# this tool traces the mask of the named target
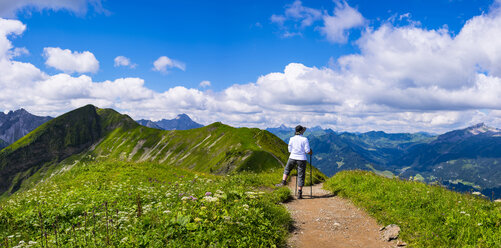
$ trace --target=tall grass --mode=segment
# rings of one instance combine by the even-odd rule
[[[418,182],[391,179],[378,176],[371,172],[361,171],[345,171],[337,174],[326,182],[325,188],[339,195],[350,199],[357,205],[365,209],[383,225],[396,224],[401,227],[401,238],[413,247],[501,247],[501,205],[467,194],[453,192],[439,186],[433,186]]]

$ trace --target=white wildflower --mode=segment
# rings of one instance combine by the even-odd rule
[[[208,196],[204,196],[206,197],[203,197],[202,201],[203,199],[203,201],[212,202],[218,201],[218,198],[216,197]]]

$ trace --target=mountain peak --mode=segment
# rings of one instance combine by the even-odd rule
[[[183,113],[184,114],[180,114],[175,118],[170,120],[164,119],[155,122],[147,120],[138,120],[137,122],[142,125],[145,126],[153,128],[168,130],[184,130],[202,127],[203,125],[200,124],[193,121],[188,115]]]
[[[183,113],[183,114],[176,115],[178,116],[174,119],[179,120],[191,120],[191,119],[188,115]]]
[[[466,128],[467,129],[465,130],[474,135],[476,135],[484,133],[500,133],[501,131],[499,129],[485,125],[485,123],[479,123],[470,127]]]
[[[23,108],[20,108],[20,109],[13,111],[14,110],[6,111],[5,110],[5,115],[10,116],[14,115],[18,115],[31,114]]]

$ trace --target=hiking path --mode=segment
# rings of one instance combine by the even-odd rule
[[[333,196],[329,191],[322,189],[323,184],[318,184],[313,186],[313,197],[310,197],[310,187],[303,187],[303,199],[297,199],[295,195],[293,199],[284,204],[291,214],[293,219],[293,229],[288,241],[288,247],[295,248],[306,248],[311,247],[315,248],[334,247],[397,247],[397,240],[389,242],[383,240],[380,230],[381,226],[377,224],[375,220],[362,210],[358,208],[348,200],[337,196]],[[288,185],[294,195],[296,177],[292,177]]]

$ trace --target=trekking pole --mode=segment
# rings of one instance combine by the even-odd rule
[[[298,172],[296,176],[295,189],[295,196],[297,196],[297,191],[298,177],[299,173]]]
[[[313,183],[312,178],[312,154],[310,154],[310,198],[312,198],[312,187]]]

